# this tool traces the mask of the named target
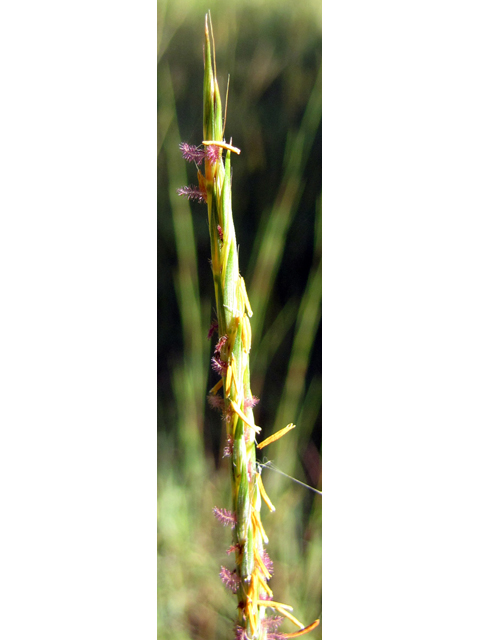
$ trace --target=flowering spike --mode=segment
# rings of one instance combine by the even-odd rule
[[[236,640],[281,640],[285,636],[276,629],[281,620],[279,616],[266,618],[266,609],[270,607],[304,628],[289,612],[292,607],[274,601],[271,589],[267,583],[273,572],[273,565],[264,548],[268,541],[260,516],[262,497],[260,474],[255,472],[256,458],[255,436],[262,430],[255,423],[253,408],[259,401],[250,390],[250,368],[249,357],[252,341],[249,318],[252,313],[244,281],[239,272],[238,248],[232,211],[231,158],[234,153],[239,154],[240,150],[224,140],[224,124],[216,72],[215,51],[211,22],[207,14],[205,21],[205,29],[203,103],[204,107],[202,149],[183,143],[181,149],[186,160],[197,164],[198,188],[189,186],[179,190],[180,195],[207,202],[211,258],[210,263],[214,282],[217,320],[210,328],[209,339],[216,330],[219,337],[211,361],[212,367],[222,377],[210,391],[209,404],[221,409],[227,435],[224,457],[231,457],[231,471],[233,510],[214,508],[214,514],[221,523],[234,529],[232,545],[226,553],[235,553],[235,572],[222,566],[220,577],[227,587],[238,594],[237,617],[235,631]],[[283,431],[264,441],[264,446],[280,436]],[[223,399],[215,396],[223,386]],[[203,160],[203,174],[198,167]]]

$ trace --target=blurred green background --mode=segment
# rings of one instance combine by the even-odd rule
[[[196,170],[182,159],[178,143],[201,144],[202,134],[203,32],[205,12],[211,10],[216,50],[217,74],[223,100],[230,73],[229,99],[225,137],[243,152],[233,158],[233,208],[240,260],[254,314],[252,318],[251,387],[260,402],[255,411],[256,421],[262,428],[262,439],[292,421],[298,428],[263,451],[282,471],[321,489],[321,4],[315,1],[258,0],[203,3],[181,0],[158,3],[158,411],[158,639],[232,639],[236,600],[218,578],[221,563],[231,568],[232,560],[224,553],[230,544],[230,532],[219,525],[212,513],[213,506],[230,508],[230,478],[226,460],[222,459],[225,431],[220,415],[207,407],[206,394],[217,380],[209,365],[213,345],[207,339],[214,303],[206,206],[176,196],[176,188],[196,182]],[[276,600],[293,605],[295,616],[307,625],[321,614],[321,497],[267,469],[262,477],[277,512],[262,511],[275,573],[270,583]],[[280,627],[283,632],[296,631],[288,620]],[[320,627],[308,637],[321,638]]]

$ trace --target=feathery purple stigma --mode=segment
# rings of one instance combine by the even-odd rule
[[[248,408],[252,408],[256,406],[259,402],[259,398],[255,396],[250,396],[252,397],[246,397],[244,400],[244,410]]]
[[[219,575],[225,585],[234,593],[237,591],[240,583],[240,578],[236,573],[231,571],[225,567],[221,565],[221,571]]]
[[[268,630],[267,635],[267,640],[282,640],[286,638],[284,634],[276,630],[282,623],[284,619],[282,616],[273,616],[265,618],[262,622],[262,628]]]
[[[207,396],[207,400],[209,404],[213,409],[217,409],[218,410],[223,411],[224,407],[224,401],[221,397],[217,395],[210,394]]]
[[[281,616],[273,616],[271,617],[267,617],[263,619],[262,623],[262,627],[269,630],[273,631],[277,629],[282,623],[285,617]]]
[[[220,357],[219,355],[214,355],[211,361],[213,370],[220,375],[226,375],[227,370],[228,366]]]
[[[211,338],[214,332],[218,331],[218,324],[217,320],[212,320],[209,331],[208,335],[208,339],[212,339]]]
[[[241,548],[239,543],[232,545],[226,550],[227,555],[229,555],[233,552],[234,552],[241,549],[239,548]]]
[[[222,240],[223,242],[223,231],[221,226],[219,225],[217,225],[217,230],[221,241]]]
[[[263,553],[262,558],[265,567],[270,574],[272,576],[274,572],[274,568],[273,563],[268,554],[264,549]]]
[[[228,337],[229,336],[225,335],[221,337],[220,337],[215,347],[215,352],[216,354],[220,354],[220,351],[227,341]]]
[[[242,627],[237,625],[235,629],[235,640],[248,640],[247,631]]]
[[[186,196],[190,200],[196,200],[200,202],[206,202],[206,194],[201,191],[199,187],[192,186],[188,186],[177,189],[177,194],[181,196]]]
[[[189,145],[188,143],[182,142],[179,146],[182,153],[183,158],[189,162],[196,162],[194,163],[199,164],[204,160],[206,153],[203,149],[200,149],[193,145]]]
[[[222,376],[226,374],[228,366],[226,362],[221,359],[220,354],[222,348],[227,341],[228,337],[225,335],[220,337],[215,347],[214,354],[211,361],[213,370]]]
[[[205,154],[210,163],[213,164],[218,161],[219,158],[221,154],[221,148],[215,145],[208,145],[206,148]]]
[[[213,512],[216,518],[225,526],[229,526],[232,528],[236,525],[236,517],[234,513],[226,509],[214,507]]]

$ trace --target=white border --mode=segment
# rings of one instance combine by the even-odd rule
[[[156,6],[152,3],[120,4],[103,0],[89,4],[48,3],[6,4],[0,11],[0,44],[2,95],[0,129],[2,178],[0,212],[0,515],[2,523],[0,535],[1,638],[156,638],[156,68]]]
[[[323,635],[324,639],[366,638],[370,640],[480,638],[478,606],[480,595],[480,520],[478,516],[480,405],[480,253],[479,249],[480,93],[477,86],[479,50],[477,5],[463,1],[450,7],[420,0],[414,3],[334,2],[323,4],[323,427]]]

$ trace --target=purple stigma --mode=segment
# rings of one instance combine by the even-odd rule
[[[237,591],[240,583],[240,579],[238,575],[234,572],[230,571],[230,570],[223,566],[222,565],[221,570],[219,575],[225,585],[234,593]]]
[[[211,164],[213,164],[217,162],[220,156],[222,151],[221,148],[216,145],[208,145],[205,154],[208,160]]]
[[[203,149],[199,149],[199,148],[193,145],[189,145],[188,143],[183,142],[179,145],[183,157],[186,161],[191,162],[195,162],[195,164],[200,164],[204,160],[206,153]]]
[[[283,616],[273,616],[271,617],[267,617],[263,619],[262,623],[262,627],[270,631],[275,631],[282,623],[284,619]]]
[[[221,337],[220,337],[215,347],[215,354],[220,354],[220,352],[223,347],[227,341],[228,337],[229,336],[225,335]]]
[[[213,370],[220,375],[226,375],[227,370],[228,366],[220,357],[219,355],[214,355],[211,361]]]
[[[262,559],[265,566],[265,567],[271,576],[274,572],[274,568],[273,563],[268,554],[267,551],[263,551]]]
[[[212,339],[210,338],[212,337],[214,332],[218,331],[218,324],[217,320],[212,320],[209,331],[208,335],[208,339]]]
[[[225,526],[229,526],[232,528],[236,525],[236,517],[234,513],[226,509],[214,507],[213,512],[216,518]]]
[[[223,411],[224,409],[224,401],[221,397],[217,395],[210,394],[207,396],[207,400],[209,404],[213,409],[218,409],[216,410]]]
[[[181,196],[186,196],[190,200],[194,200],[201,202],[206,202],[206,194],[201,191],[199,187],[191,186],[181,187],[181,188],[177,189],[177,194]]]
[[[235,640],[248,640],[248,638],[246,630],[242,627],[237,625],[235,629]]]
[[[253,396],[249,398],[248,397],[244,399],[244,409],[251,408],[255,407],[258,403],[259,402],[259,398],[255,396]]]

